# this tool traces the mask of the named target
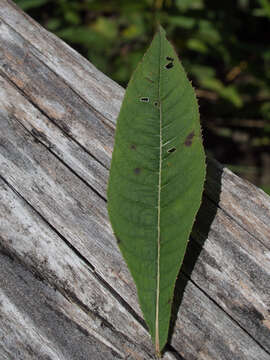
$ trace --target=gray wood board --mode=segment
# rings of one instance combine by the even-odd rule
[[[1,319],[0,336],[1,340],[0,349],[1,359],[15,360],[38,359],[42,360],[55,359],[65,360],[69,359],[88,360],[90,354],[92,359],[124,359],[123,351],[117,349],[111,342],[104,343],[105,336],[93,331],[88,324],[88,315],[73,302],[66,298],[56,289],[45,284],[40,278],[36,278],[12,257],[0,252],[0,313]],[[101,318],[92,313],[92,321],[97,323],[97,328],[101,328]],[[104,328],[108,325],[104,323]]]
[[[30,270],[70,301],[80,314],[74,319],[70,311],[64,314],[90,334],[93,354],[100,345],[100,359],[110,348],[118,358],[148,359],[152,357],[151,341],[144,327],[133,282],[119,252],[108,221],[106,207],[106,187],[113,143],[114,125],[123,95],[122,89],[60,40],[43,29],[9,2],[0,0],[0,175],[2,179],[1,191],[0,246],[5,253],[16,259],[14,266]],[[173,349],[186,359],[270,359],[270,283],[269,196],[211,160],[208,165],[208,174],[203,204],[194,227],[183,269],[178,279],[175,304],[177,317],[166,358],[174,358]],[[62,343],[59,335],[59,354],[51,358],[61,358]],[[11,349],[5,343],[2,347],[4,354]],[[20,292],[26,303],[27,293]],[[16,299],[8,296],[8,300],[14,304]],[[11,337],[16,327],[6,333]],[[18,327],[27,326],[27,323],[18,323]],[[45,326],[40,319],[40,329]],[[38,325],[32,332],[39,332]]]

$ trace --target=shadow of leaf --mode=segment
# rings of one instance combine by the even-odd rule
[[[216,215],[221,191],[221,184],[222,170],[213,159],[207,159],[206,179],[205,184],[205,189],[203,194],[202,203],[196,217],[196,220],[194,224],[186,252],[182,267],[176,282],[174,296],[174,300],[172,308],[172,313],[169,332],[168,344],[165,350],[169,348],[172,352],[170,345],[175,326],[177,315],[180,310],[181,305],[186,286],[190,280],[193,271],[204,245],[204,243],[207,239],[211,226]]]

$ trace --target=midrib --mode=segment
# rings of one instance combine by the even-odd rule
[[[160,211],[161,189],[161,181],[162,159],[162,121],[161,98],[161,93],[160,89],[161,85],[161,62],[162,48],[161,33],[159,33],[160,47],[159,69],[158,86],[159,107],[160,123],[160,144],[159,171],[158,194],[158,216],[157,249],[157,278],[156,301],[156,306],[155,329],[155,345],[156,355],[160,355],[159,332],[159,303],[160,281]]]

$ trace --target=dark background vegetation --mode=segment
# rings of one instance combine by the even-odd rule
[[[270,193],[270,49],[269,45],[270,35],[270,0],[264,0],[136,0],[16,0],[17,4],[47,29],[53,32],[90,60],[98,68],[121,85],[126,86],[133,70],[151,41],[157,20],[163,25],[196,89],[199,100],[205,145],[211,155],[243,177],[248,179]]]

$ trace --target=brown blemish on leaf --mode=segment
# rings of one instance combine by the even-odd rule
[[[141,173],[141,169],[139,168],[135,168],[134,171],[135,174],[137,175]]]
[[[152,83],[154,83],[154,82],[150,77],[146,76],[145,79]]]
[[[195,135],[194,130],[186,137],[184,144],[186,146],[190,146],[192,145],[192,141]]]
[[[172,304],[172,299],[170,298],[167,303],[170,304]]]
[[[135,144],[131,144],[130,148],[133,150],[136,150],[136,145]]]
[[[154,103],[154,107],[155,105],[157,107],[159,103],[157,102],[159,101],[155,101]]]

